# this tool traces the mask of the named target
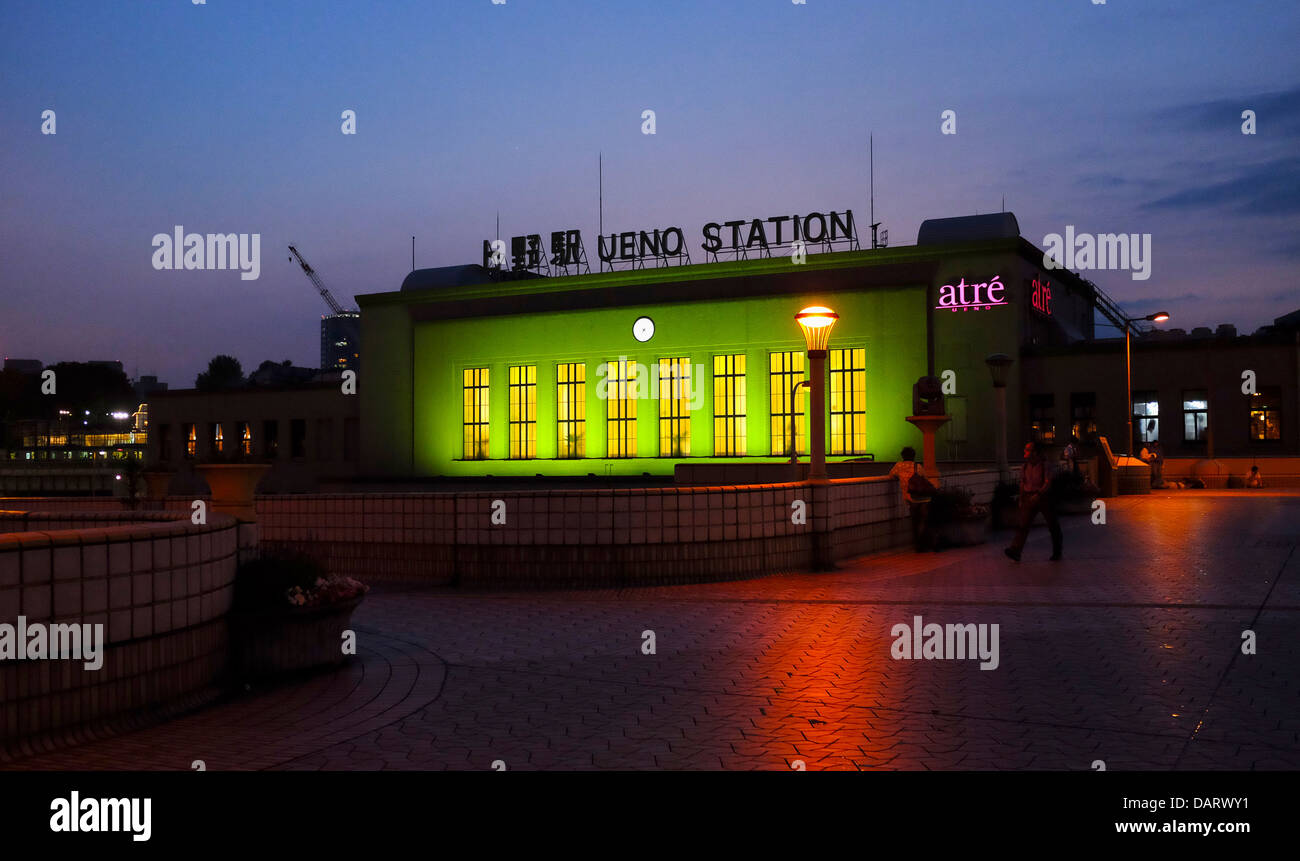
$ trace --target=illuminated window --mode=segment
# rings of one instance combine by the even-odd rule
[[[1255,441],[1282,440],[1280,423],[1281,389],[1277,387],[1265,387],[1250,398],[1250,440]]]
[[[660,358],[658,363],[659,407],[659,456],[664,457],[690,456],[690,428],[689,407],[691,387],[691,369],[689,357]]]
[[[742,456],[746,454],[746,356],[742,354],[713,356],[714,400],[714,456]]]
[[[866,454],[866,399],[865,348],[850,348],[829,350],[830,386],[830,418],[831,454]]]
[[[561,363],[557,367],[557,457],[568,459],[585,457],[585,363]]]
[[[1055,441],[1054,394],[1031,394],[1029,399],[1030,417],[1030,431],[1031,439],[1045,445],[1052,445]]]
[[[636,457],[636,397],[630,397],[629,384],[634,382],[636,377],[636,361],[626,359],[607,363],[607,395],[606,399],[607,421],[607,456],[613,458]]]
[[[489,414],[489,368],[469,368],[463,370],[463,458],[468,460],[488,458]]]
[[[805,354],[801,351],[772,352],[769,356],[770,386],[770,421],[771,455],[791,456],[791,429],[793,425],[795,451],[805,454],[807,450],[805,406],[803,394],[793,395],[794,387],[805,378]]]
[[[252,437],[250,424],[246,422],[239,423],[240,433],[240,451],[243,456],[250,456],[252,453]]]
[[[1095,442],[1097,434],[1096,411],[1096,392],[1084,392],[1082,393],[1071,393],[1071,430],[1075,438],[1081,442]]]
[[[509,457],[517,459],[536,458],[536,366],[510,366],[509,371],[508,387],[509,391],[509,416],[510,450]]]
[[[1135,440],[1138,444],[1154,442],[1159,439],[1159,405],[1157,392],[1135,392],[1133,397],[1132,412],[1132,418]]]
[[[1191,390],[1183,392],[1183,406],[1184,442],[1204,442],[1208,425],[1208,396],[1204,390]]]
[[[219,423],[214,423],[210,425],[211,433],[212,448],[215,453],[222,453],[224,450],[224,437],[222,425]]]

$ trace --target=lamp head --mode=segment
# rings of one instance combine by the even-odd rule
[[[795,318],[803,332],[809,351],[826,351],[828,344],[831,330],[838,319],[838,314],[826,307],[820,306],[810,306],[797,313]]]
[[[989,368],[994,388],[1002,388],[1006,386],[1010,368],[1014,361],[1013,357],[1000,353],[987,356],[985,362]]]

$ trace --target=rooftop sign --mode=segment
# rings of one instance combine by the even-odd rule
[[[944,285],[939,288],[939,304],[935,306],[936,310],[965,311],[988,310],[995,306],[1009,304],[1003,295],[1005,288],[998,275],[994,275],[988,282],[967,283],[963,277],[957,285]]]
[[[809,246],[821,246],[824,251],[859,249],[852,210],[841,212],[812,212],[805,215],[788,215],[707,223],[703,226],[701,247],[710,261],[773,257],[773,251],[801,250]],[[670,226],[649,231],[628,231],[599,236],[597,249],[602,269],[659,267],[692,263],[682,227]],[[541,233],[512,237],[508,256],[504,240],[483,240],[484,268],[550,274],[550,266],[567,270],[568,265],[585,266],[580,230],[551,232],[551,255],[548,259],[542,252]]]

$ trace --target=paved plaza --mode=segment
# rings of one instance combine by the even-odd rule
[[[187,769],[199,758],[211,769],[493,769],[665,769],[1026,769],[1089,770],[1100,759],[1107,769],[1300,769],[1300,494],[1184,491],[1109,500],[1105,526],[1080,515],[1064,519],[1066,560],[1053,564],[1044,528],[1035,529],[1019,566],[1002,555],[1008,532],[981,546],[932,554],[892,553],[855,560],[830,573],[798,573],[732,583],[600,591],[483,594],[378,587],[354,615],[360,654],[339,671],[240,694],[166,723],[6,764],[7,769]],[[920,616],[926,622],[998,625],[998,667],[982,671],[978,660],[894,660],[892,628]],[[1256,654],[1241,651],[1246,629],[1256,636]],[[654,632],[655,654],[643,654],[643,632]]]

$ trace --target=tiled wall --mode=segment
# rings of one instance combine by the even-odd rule
[[[76,513],[67,511],[0,511],[0,623],[15,625],[20,614],[29,623],[104,624],[103,666],[88,671],[79,660],[0,660],[0,751],[9,740],[41,734],[144,707],[163,704],[211,684],[225,668],[228,650],[225,617],[232,603],[237,551],[237,526],[233,518],[211,513],[206,525],[196,525],[174,513],[114,511]]]
[[[321,559],[332,571],[371,580],[392,579],[473,586],[597,586],[670,583],[745,577],[816,566],[821,559],[839,559],[904,545],[910,540],[910,524],[897,481],[885,477],[835,480],[823,487],[800,483],[715,487],[691,487],[416,494],[337,494],[258,497],[257,508],[263,545],[300,549]],[[991,500],[997,473],[986,470],[945,476],[945,483],[970,487],[978,502]],[[803,522],[796,523],[796,500],[803,501]]]
[[[0,510],[16,511],[79,512],[109,512],[130,513],[122,498],[107,496],[55,497],[0,497]],[[208,495],[194,496],[173,496],[157,499],[141,498],[137,510],[142,512],[163,510],[177,512],[184,511],[188,512],[194,499],[208,499]]]
[[[259,496],[256,503],[262,544],[299,550],[319,558],[331,571],[368,580],[405,580],[434,585],[548,587],[660,584],[736,578],[817,567],[818,563],[904,546],[910,541],[910,524],[897,481],[884,477],[836,479],[821,488],[803,483],[710,487],[684,486],[619,489],[392,494],[374,493]],[[997,482],[996,471],[985,469],[946,474],[943,483],[971,488],[977,502],[989,502]],[[188,510],[188,496],[147,503],[174,511]],[[493,523],[494,501],[504,502],[505,523]],[[794,523],[794,500],[805,501],[804,523]]]

